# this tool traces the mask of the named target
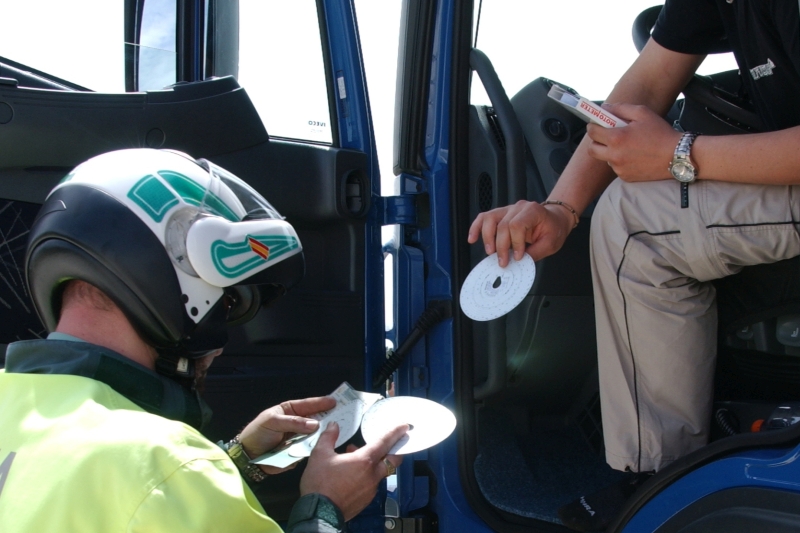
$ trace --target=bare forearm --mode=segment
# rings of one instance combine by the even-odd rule
[[[568,203],[575,208],[578,212],[582,212],[596,197],[600,195],[616,176],[609,164],[589,155],[589,146],[593,143],[589,137],[585,136],[550,195],[550,199],[557,199]],[[627,103],[644,105],[663,115],[669,107],[669,102],[675,97],[671,93],[664,95],[652,92],[648,87],[641,84],[633,77],[626,75],[621,79],[607,99],[606,103]]]
[[[800,126],[776,132],[725,136],[699,136],[692,147],[692,157],[698,168],[698,179],[760,184],[800,184]]]
[[[536,261],[555,253],[562,247],[575,222],[572,209],[580,213],[602,192],[616,176],[610,165],[617,163],[597,153],[597,143],[586,135],[549,196],[549,200],[562,202],[568,206],[523,201],[479,214],[471,225],[467,242],[474,243],[483,240],[486,254],[497,253],[499,264],[504,267],[508,262],[510,249],[517,260],[526,252]],[[670,52],[651,40],[635,63],[617,84],[607,99],[608,103],[624,102],[638,104],[639,115],[647,114],[662,132],[658,140],[651,140],[649,150],[669,159],[676,143],[674,130],[655,113],[665,114],[679,92],[694,72],[703,57]],[[622,136],[637,141],[640,129],[630,125],[623,128],[603,131],[624,132]],[[656,172],[660,169],[660,164],[655,166]],[[634,149],[640,155],[642,150]]]
[[[669,51],[650,40],[640,56],[618,82],[606,100],[608,104],[621,103],[644,105],[660,115],[665,115],[682,88],[688,81],[703,58]],[[605,161],[601,161],[589,155],[588,151],[591,141],[587,136],[583,140],[549,197],[569,203],[578,211],[582,212],[590,202],[602,192],[615,177],[615,173]]]
[[[572,206],[578,213],[582,213],[595,198],[600,195],[615,177],[613,172],[607,164],[588,155],[587,146],[591,141],[585,136],[578,148],[550,194],[548,199],[559,200]]]

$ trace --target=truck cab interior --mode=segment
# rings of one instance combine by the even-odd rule
[[[537,263],[537,273],[533,288],[520,306],[501,319],[471,323],[472,375],[476,440],[473,466],[475,483],[486,503],[491,525],[499,530],[550,530],[544,523],[560,523],[557,508],[607,486],[627,475],[605,465],[597,375],[593,304],[588,245],[590,208],[561,251]],[[657,473],[632,499],[610,532],[618,530],[655,494],[687,473],[735,451],[763,447],[789,447],[798,442],[798,430],[771,432],[757,421],[769,420],[778,406],[795,406],[800,397],[796,340],[800,325],[800,289],[797,275],[800,262],[798,258],[747,268],[738,274],[716,281],[719,313],[719,337],[712,444]],[[569,80],[536,79],[509,95],[479,43],[470,56],[470,65],[488,95],[490,104],[469,106],[469,123],[469,221],[480,212],[521,200],[545,200],[585,132],[585,123],[551,101],[546,94],[554,82],[567,86]],[[686,130],[715,134],[731,134],[761,131],[760,121],[751,110],[736,69],[693,78],[666,118]],[[643,10],[632,23],[633,42],[641,51],[662,6]],[[469,248],[469,266],[475,266],[485,255],[480,244]],[[771,422],[776,427],[792,424],[791,418]],[[753,423],[762,430],[753,433]]]

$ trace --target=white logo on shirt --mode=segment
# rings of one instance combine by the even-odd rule
[[[773,74],[773,69],[775,68],[775,64],[768,58],[767,64],[757,66],[749,70],[754,80],[757,80],[763,77],[770,76]]]

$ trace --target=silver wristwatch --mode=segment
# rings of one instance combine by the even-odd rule
[[[690,157],[691,146],[698,135],[695,133],[685,132],[681,138],[675,150],[673,158],[669,166],[669,170],[674,178],[681,183],[692,183],[697,177],[698,169],[693,163]]]
[[[228,444],[218,443],[227,453],[242,474],[252,482],[259,483],[268,477],[267,474],[262,471],[258,465],[250,463],[251,459],[245,451],[240,441],[240,435],[236,435]]]

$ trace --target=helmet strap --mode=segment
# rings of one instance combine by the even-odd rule
[[[191,390],[195,390],[195,380],[196,376],[195,369],[195,361],[178,353],[167,351],[159,351],[159,356],[156,360],[156,372],[175,381]]]

